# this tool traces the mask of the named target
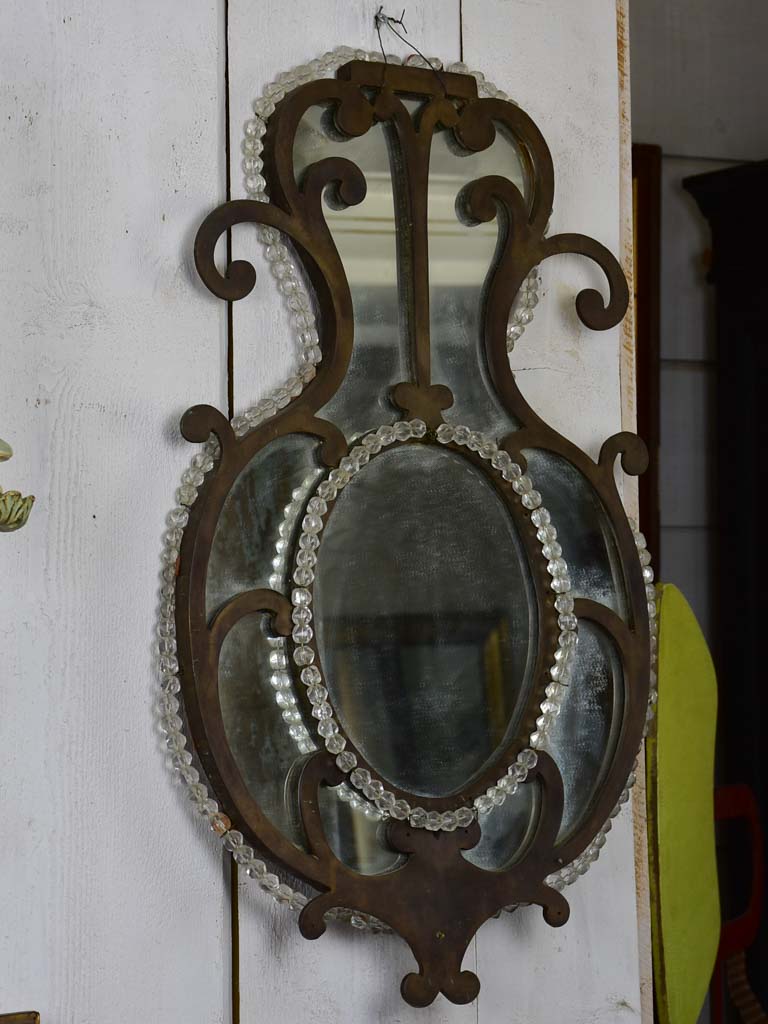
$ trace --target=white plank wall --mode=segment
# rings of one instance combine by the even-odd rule
[[[176,427],[183,408],[202,400],[226,409],[225,308],[198,285],[189,259],[193,230],[224,193],[224,2],[119,4],[116,0],[11,0],[2,13],[0,105],[0,307],[3,311],[0,434],[15,446],[18,456],[0,470],[0,483],[33,491],[39,498],[27,528],[0,541],[0,807],[0,1013],[35,1007],[46,1024],[122,1024],[143,1020],[190,1024],[230,1021],[228,912],[218,845],[197,825],[165,769],[152,715],[152,635],[162,520],[187,454]],[[479,1024],[617,1024],[641,1020],[631,822],[623,815],[599,864],[571,891],[572,921],[551,931],[533,908],[485,925],[466,958],[484,985],[475,1005],[412,1010],[399,999],[399,979],[413,965],[407,948],[396,938],[360,936],[338,927],[313,944],[300,938],[292,914],[269,903],[252,885],[240,886],[241,1020],[250,1024],[313,1020],[319,1024],[475,1022]],[[619,135],[615,0],[531,4],[522,0],[420,0],[407,6],[408,35],[426,52],[454,61],[461,53],[531,111],[551,145],[558,181],[553,230],[587,231],[619,251]],[[560,258],[545,269],[545,299],[513,358],[520,381],[537,410],[595,455],[603,438],[621,428],[618,331],[590,334],[575,319],[573,295],[601,277],[575,259]],[[374,3],[321,0],[309,4],[229,0],[229,68],[233,197],[242,196],[239,141],[252,99],[277,73],[342,43],[375,49]],[[236,410],[246,407],[285,377],[297,354],[272,282],[263,272],[252,297],[234,306],[234,390]],[[236,235],[236,253],[254,258],[254,239]]]
[[[2,5],[0,36],[0,348],[0,433],[17,451],[0,472],[0,483],[38,495],[31,519],[22,532],[0,536],[0,1013],[37,1008],[46,1024],[130,1024],[141,1021],[228,1021],[228,914],[218,845],[194,819],[167,769],[154,723],[153,634],[163,520],[188,453],[176,426],[185,407],[198,400],[224,402],[223,312],[200,288],[190,264],[191,233],[205,210],[223,194],[221,19],[216,3],[16,0]]]
[[[621,250],[619,78],[615,0],[586,0],[582,4],[553,0],[545,6],[501,0],[463,0],[464,61],[479,68],[530,112],[548,141],[556,171],[552,231],[582,231],[597,238],[618,254]],[[617,1024],[641,1020],[633,841],[630,815],[625,812],[613,830],[603,856],[586,877],[567,892],[572,910],[569,923],[561,930],[548,929],[535,907],[516,913],[511,921],[492,921],[477,934],[478,959],[483,983],[479,1000],[479,1021],[549,1024],[568,1022]],[[534,321],[513,352],[512,363],[523,391],[539,412],[595,457],[604,438],[622,429],[620,366],[622,337],[620,328],[600,333],[589,332],[576,318],[572,300],[578,290],[593,281],[604,291],[600,272],[578,257],[562,257],[543,266],[544,296]]]

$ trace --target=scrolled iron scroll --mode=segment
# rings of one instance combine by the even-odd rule
[[[427,1005],[439,991],[455,1002],[468,1002],[478,994],[478,978],[460,968],[464,952],[480,924],[512,902],[539,903],[552,926],[568,920],[568,902],[544,880],[584,851],[619,798],[642,737],[649,681],[649,631],[644,580],[614,477],[615,458],[629,474],[642,472],[648,459],[642,441],[624,432],[606,440],[597,463],[543,421],[523,399],[508,362],[505,333],[514,298],[530,270],[553,254],[581,253],[603,269],[609,288],[608,302],[593,288],[576,296],[576,313],[589,328],[602,331],[619,323],[628,307],[628,286],[617,260],[603,245],[581,234],[545,235],[555,193],[552,160],[542,135],[528,115],[513,103],[478,97],[475,79],[467,75],[354,61],[339,69],[337,78],[310,82],[285,95],[270,119],[264,146],[264,169],[271,201],[237,200],[217,208],[200,226],[195,245],[195,264],[206,286],[223,300],[236,301],[250,293],[256,280],[253,265],[237,259],[222,274],[213,262],[217,240],[237,224],[250,223],[273,228],[289,238],[313,290],[319,318],[322,359],[315,377],[278,413],[239,438],[217,410],[200,405],[187,412],[181,428],[188,439],[202,443],[213,433],[218,441],[217,458],[200,491],[183,536],[176,594],[177,629],[185,706],[200,759],[226,813],[252,843],[319,891],[303,910],[299,926],[308,939],[323,933],[325,911],[340,906],[384,920],[409,943],[420,969],[403,980],[403,997],[415,1006]],[[491,174],[469,183],[463,194],[464,213],[475,223],[497,221],[500,245],[486,280],[483,326],[487,372],[500,401],[520,426],[500,443],[524,468],[526,450],[541,450],[565,458],[592,486],[612,527],[620,555],[629,607],[628,622],[595,601],[577,600],[576,615],[593,622],[612,638],[624,669],[627,696],[618,741],[609,767],[588,812],[566,839],[558,839],[563,813],[563,782],[554,760],[543,752],[525,785],[539,786],[543,797],[531,840],[518,861],[504,871],[483,871],[461,856],[479,840],[479,823],[452,832],[428,833],[393,820],[388,827],[388,845],[407,856],[404,865],[382,876],[364,876],[341,862],[329,847],[318,808],[320,788],[340,782],[339,771],[327,752],[313,754],[303,768],[298,795],[309,850],[299,850],[267,818],[243,780],[225,735],[218,692],[218,657],[225,634],[243,615],[269,613],[281,637],[291,631],[289,602],[277,591],[253,590],[236,596],[209,622],[205,600],[206,565],[218,519],[234,480],[258,451],[286,433],[308,434],[321,440],[321,459],[331,468],[349,451],[350,441],[334,423],[318,414],[344,381],[354,344],[351,290],[321,206],[328,188],[343,205],[357,205],[365,197],[365,177],[349,159],[323,159],[295,179],[293,145],[301,117],[315,104],[331,108],[337,131],[351,137],[363,135],[378,121],[387,124],[400,149],[410,280],[410,340],[414,350],[412,376],[393,387],[392,401],[435,433],[454,400],[450,388],[431,379],[426,206],[431,138],[437,129],[452,132],[457,145],[476,153],[491,146],[499,125],[515,139],[532,184],[529,202],[511,181]],[[413,119],[401,97],[422,97],[419,113]],[[439,898],[424,904],[425,887],[439,893]]]

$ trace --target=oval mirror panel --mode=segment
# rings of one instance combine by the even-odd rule
[[[538,642],[536,600],[530,571],[511,513],[487,477],[458,453],[419,443],[387,451],[375,458],[340,495],[329,516],[318,553],[314,598],[318,649],[330,697],[344,730],[377,774],[403,790],[432,798],[451,794],[476,777],[518,725],[530,691]]]

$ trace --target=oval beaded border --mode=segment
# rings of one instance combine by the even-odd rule
[[[312,594],[308,588],[314,581],[314,572],[327,506],[377,452],[391,445],[425,438],[428,429],[421,419],[385,424],[364,436],[316,488],[315,496],[309,500],[298,540],[292,597],[294,628],[292,634],[294,664],[298,667],[317,726],[317,733],[351,783],[378,812],[378,816],[409,820],[411,827],[450,831],[469,825],[476,813],[487,813],[513,795],[536,763],[535,749],[544,743],[548,730],[559,711],[578,637],[567,568],[549,512],[541,506],[541,495],[533,487],[531,479],[494,440],[465,426],[442,423],[435,434],[438,442],[444,445],[451,443],[477,453],[519,495],[522,506],[530,512],[550,578],[561,630],[535,730],[529,740],[532,749],[523,749],[505,775],[474,800],[473,805],[440,812],[413,806],[385,788],[384,782],[358,766],[355,753],[345,750],[348,740],[338,722],[312,648]],[[293,738],[307,748],[308,730],[297,723],[291,727]],[[289,708],[296,697],[282,700]]]

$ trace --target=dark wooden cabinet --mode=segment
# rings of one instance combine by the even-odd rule
[[[764,834],[768,823],[766,744],[768,736],[768,561],[765,541],[768,480],[768,264],[765,247],[768,236],[768,160],[687,178],[683,183],[710,224],[712,233],[712,257],[709,278],[716,291],[717,348],[716,353],[716,441],[715,502],[717,522],[715,609],[720,703],[718,780],[722,783],[747,783],[757,797]],[[752,879],[742,842],[735,837],[723,837],[721,890],[724,916],[739,914],[747,904]],[[749,979],[764,1006],[768,1004],[768,908],[765,904],[760,932],[748,955]]]

